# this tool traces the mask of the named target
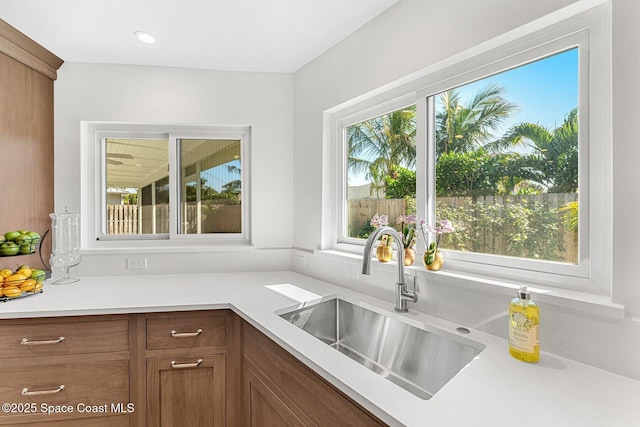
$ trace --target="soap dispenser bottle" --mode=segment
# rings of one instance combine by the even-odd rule
[[[509,309],[509,348],[510,354],[515,358],[527,362],[533,363],[539,361],[539,308],[531,299],[530,293],[525,286],[521,286],[518,292],[518,296],[511,301]]]

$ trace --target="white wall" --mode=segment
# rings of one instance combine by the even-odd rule
[[[401,0],[398,4],[295,73],[295,96],[294,211],[295,215],[294,270],[344,285],[393,302],[394,273],[390,269],[378,268],[371,277],[362,277],[358,263],[312,252],[322,247],[322,211],[330,196],[326,174],[331,158],[323,144],[323,111],[394,81],[574,2],[570,0],[519,1],[505,0],[428,2],[420,0]],[[640,352],[640,264],[637,259],[640,255],[640,198],[631,191],[631,184],[639,181],[640,146],[637,142],[640,126],[637,115],[640,110],[640,54],[637,27],[640,17],[640,3],[636,0],[613,0],[613,117],[614,123],[613,232],[614,264],[613,291],[614,301],[626,307],[626,319],[614,319],[586,310],[571,309],[549,299],[542,303],[542,348],[555,353],[640,380],[640,364],[637,356]],[[490,292],[477,290],[472,283],[420,272],[418,276],[421,296],[416,309],[502,336],[507,334],[506,309],[512,295],[503,289]]]
[[[640,145],[637,140],[640,133],[640,61],[640,33],[637,26],[640,21],[640,0],[614,0],[612,4],[612,13],[613,29],[612,35],[613,53],[613,182],[613,258],[614,298],[624,302],[631,313],[640,319],[640,215],[640,197],[634,190],[640,180]]]
[[[227,72],[158,67],[71,63],[65,63],[59,71],[55,86],[55,211],[62,211],[66,207],[72,212],[80,212],[80,120],[152,123],[235,125],[250,125],[252,129],[252,168],[251,172],[252,210],[252,240],[259,253],[248,252],[245,259],[236,253],[202,254],[198,252],[174,254],[175,269],[186,268],[207,271],[230,271],[249,268],[262,269],[269,267],[261,260],[268,259],[276,264],[271,268],[288,268],[288,257],[293,238],[293,154],[293,76],[289,74]],[[82,264],[75,270],[83,274],[125,274],[125,255],[97,255],[85,254]],[[166,270],[165,256],[149,253],[149,271]],[[269,255],[264,253],[274,248]]]
[[[481,1],[453,0],[442,1],[402,0],[401,1],[334,47],[295,73],[295,189],[295,247],[313,250],[318,249],[321,240],[322,182],[322,112],[328,109],[387,84],[522,25],[571,3],[576,0],[485,0]]]

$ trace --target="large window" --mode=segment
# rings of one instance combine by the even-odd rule
[[[435,194],[436,222],[449,219],[458,232],[443,235],[440,247],[451,250],[558,262],[576,265],[578,261],[578,204],[579,174],[578,47],[567,50],[467,84],[446,90],[430,97],[426,102],[435,107],[427,112],[435,124],[434,132],[428,136],[427,143],[435,147]]]
[[[400,214],[415,214],[432,226],[449,219],[456,231],[442,235],[439,244],[445,254],[449,271],[469,272],[515,280],[608,293],[610,273],[607,266],[592,260],[595,254],[610,247],[606,225],[611,213],[606,208],[611,198],[602,184],[610,180],[610,167],[609,52],[606,8],[601,7],[487,49],[484,53],[442,67],[367,100],[345,106],[331,113],[341,172],[334,173],[343,180],[337,186],[335,248],[355,250],[373,228],[370,222],[374,215],[387,215],[391,227]],[[417,244],[420,252],[429,241]]]
[[[88,224],[88,229],[95,236],[96,246],[115,247],[126,242],[142,242],[146,240],[195,241],[194,239],[210,239],[248,242],[248,202],[246,189],[248,182],[247,166],[248,162],[249,129],[242,127],[187,127],[106,123],[90,123],[87,132],[92,141],[90,153],[94,157],[96,166],[93,182],[96,189],[96,224]]]

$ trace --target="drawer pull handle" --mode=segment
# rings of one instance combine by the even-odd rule
[[[184,368],[194,368],[199,366],[203,361],[202,359],[198,359],[197,362],[193,363],[187,363],[179,364],[174,361],[171,361],[171,368],[181,369]]]
[[[172,337],[179,337],[177,338],[184,337],[193,337],[197,336],[203,332],[202,328],[197,330],[198,331],[192,332],[178,332],[174,330],[170,331]]]
[[[65,337],[61,335],[58,339],[52,340],[46,340],[32,341],[27,338],[23,338],[20,342],[21,345],[39,345],[56,344],[65,341]]]
[[[52,390],[30,391],[26,387],[22,389],[21,394],[23,396],[34,396],[45,395],[56,394],[64,390],[65,389],[65,385],[61,385],[57,388]]]

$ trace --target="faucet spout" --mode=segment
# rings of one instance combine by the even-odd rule
[[[366,242],[363,255],[362,274],[369,275],[371,266],[371,252],[376,241],[383,235],[390,235],[395,242],[397,249],[398,257],[397,268],[398,276],[396,290],[396,305],[395,310],[401,312],[408,312],[407,301],[416,302],[418,297],[416,293],[408,291],[405,283],[404,274],[404,247],[402,241],[402,236],[393,228],[386,226],[374,230],[369,237]]]
[[[375,242],[383,235],[390,235],[395,242],[398,254],[398,260],[404,259],[404,248],[402,242],[402,236],[394,229],[388,226],[384,226],[376,229],[372,232],[367,240],[365,245],[363,257],[362,274],[370,275],[371,255]],[[398,264],[398,283],[404,283],[404,263],[399,261]]]

